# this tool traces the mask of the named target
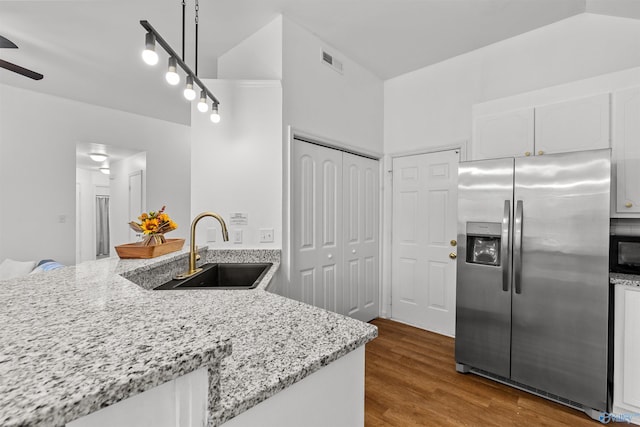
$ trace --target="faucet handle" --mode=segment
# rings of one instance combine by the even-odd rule
[[[195,260],[198,261],[202,258],[201,257],[199,253],[198,252],[198,247],[196,244],[195,249]]]

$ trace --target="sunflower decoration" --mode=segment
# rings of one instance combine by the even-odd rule
[[[146,246],[162,244],[166,242],[164,235],[166,233],[176,229],[178,225],[165,212],[165,205],[158,211],[143,212],[138,218],[139,222],[130,221],[129,226],[135,231],[144,234],[144,238],[142,244]]]

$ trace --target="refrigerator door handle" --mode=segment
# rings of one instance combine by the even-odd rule
[[[514,271],[514,287],[516,295],[521,293],[522,263],[522,238],[523,216],[523,200],[517,200],[514,226],[514,244],[513,257],[514,263],[513,267]]]
[[[508,293],[510,285],[511,270],[510,265],[510,237],[511,239],[510,230],[511,207],[510,200],[504,200],[504,213],[502,222],[501,239],[501,254],[502,276],[502,290]]]

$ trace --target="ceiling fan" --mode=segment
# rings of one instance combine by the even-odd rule
[[[8,70],[19,74],[32,79],[37,80],[41,80],[44,76],[41,74],[36,72],[20,66],[4,60],[0,59],[0,68],[4,68]],[[12,48],[16,49],[19,47],[13,43],[13,42],[2,36],[0,36],[0,48]]]

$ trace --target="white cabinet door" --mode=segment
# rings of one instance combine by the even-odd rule
[[[472,156],[473,160],[530,155],[534,149],[534,108],[521,109],[493,115],[481,116],[474,118],[473,131]]]
[[[457,171],[459,156],[458,151],[445,151],[436,153],[394,158],[393,163],[392,266],[392,318],[431,331],[450,336],[455,335],[456,249],[455,245],[457,221]]]
[[[379,170],[379,165],[378,161],[347,153],[343,153],[343,200],[344,218],[343,222],[344,234],[344,300],[346,315],[365,321],[369,321],[379,316],[379,247],[378,242],[379,206],[379,186],[378,182]]]
[[[606,93],[535,108],[535,155],[605,148],[610,148],[610,95]]]
[[[292,145],[292,244],[293,269],[291,280],[294,298],[325,309],[344,314],[341,279],[342,273],[342,152],[303,142],[294,141]]]
[[[614,413],[640,413],[640,362],[640,337],[637,326],[640,322],[640,288],[616,285],[615,311],[614,378]],[[640,424],[640,417],[636,417],[631,420],[635,424]]]
[[[616,167],[616,189],[615,212],[619,214],[634,213],[640,213],[640,87],[637,87],[618,91],[614,93],[613,126],[613,156]]]

